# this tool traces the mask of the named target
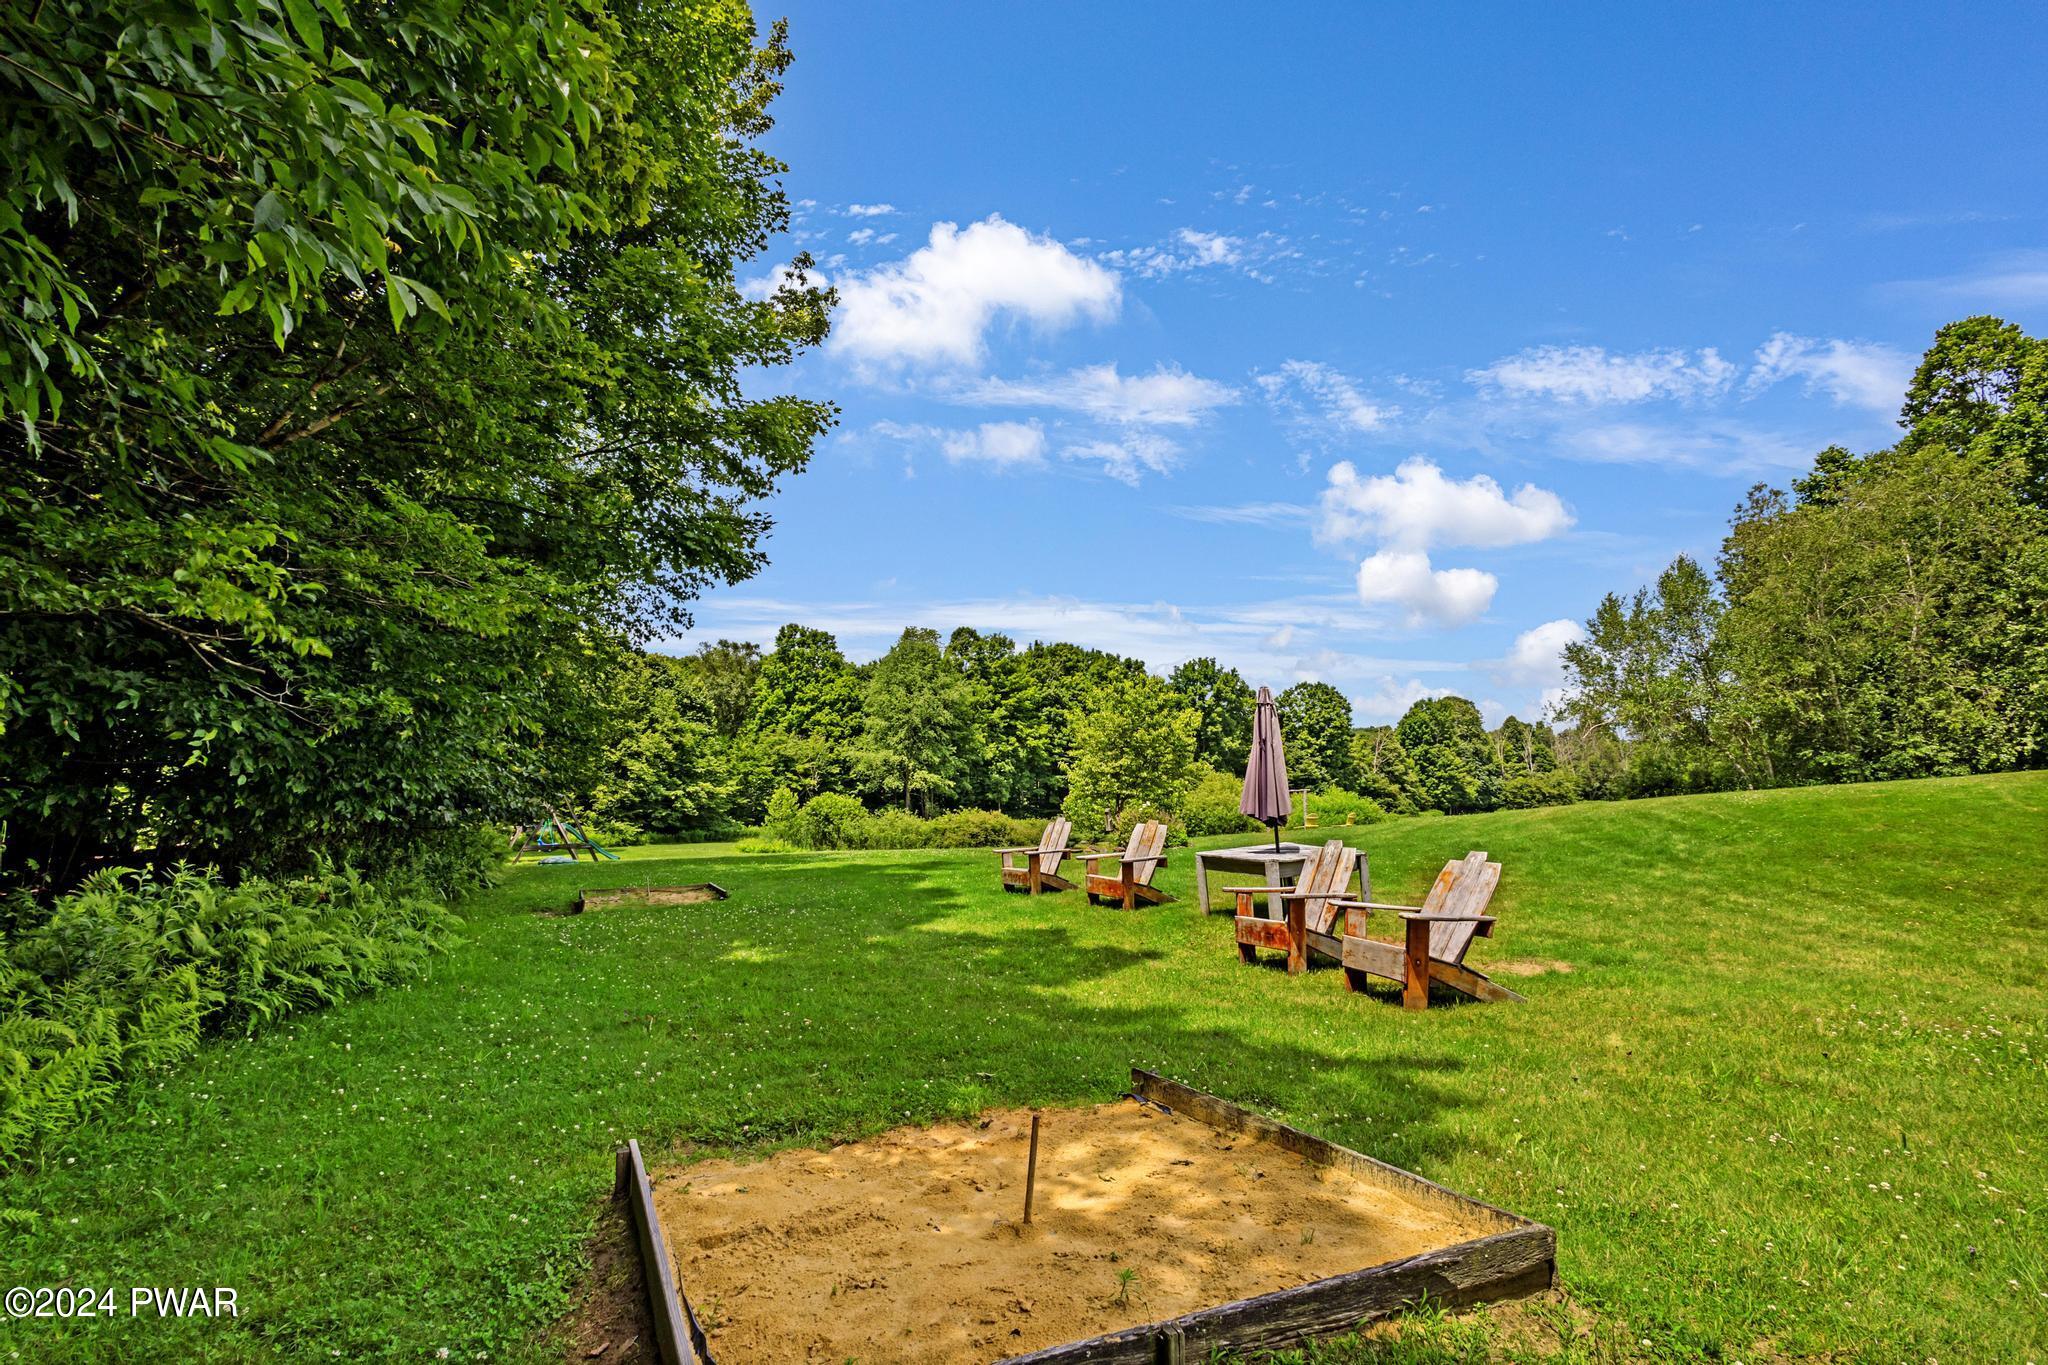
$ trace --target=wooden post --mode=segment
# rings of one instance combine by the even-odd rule
[[[1288,935],[1287,964],[1286,969],[1289,975],[1302,974],[1307,966],[1306,913],[1306,898],[1302,896],[1290,896],[1283,899]]]
[[[1035,1168],[1039,1139],[1040,1115],[1034,1111],[1032,1116],[1027,1164],[1027,1174],[1024,1204],[1023,1223],[1029,1225],[1032,1221],[1032,1207],[1035,1184]]]
[[[1429,996],[1429,950],[1430,926],[1417,920],[1407,920],[1406,924],[1404,1006],[1407,1010],[1426,1010]]]

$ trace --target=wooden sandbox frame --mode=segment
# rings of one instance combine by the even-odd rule
[[[715,882],[685,885],[647,885],[597,889],[585,888],[580,890],[574,913],[626,904],[640,904],[650,906],[669,906],[727,900],[730,894]]]
[[[1327,1166],[1499,1230],[1453,1245],[1171,1318],[1002,1359],[991,1365],[1194,1365],[1221,1350],[1275,1349],[1352,1331],[1362,1323],[1423,1302],[1448,1308],[1537,1295],[1555,1284],[1556,1234],[1549,1227],[1448,1189],[1420,1176],[1273,1120],[1148,1071],[1133,1068],[1131,1098],[1222,1131],[1279,1147],[1317,1165]],[[675,1274],[637,1143],[619,1148],[616,1194],[627,1201],[645,1272],[659,1358],[666,1365],[716,1365]]]

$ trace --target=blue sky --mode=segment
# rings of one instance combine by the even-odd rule
[[[1559,680],[1555,654],[1607,590],[1632,590],[1681,552],[1712,561],[1729,513],[1751,483],[1787,481],[1825,444],[1885,445],[1912,363],[1941,322],[1985,310],[2048,330],[2047,10],[1992,6],[1730,7],[1467,7],[842,4],[788,6],[795,57],[769,146],[787,161],[797,220],[749,278],[765,290],[775,262],[807,249],[844,296],[831,342],[767,384],[839,402],[843,422],[771,505],[770,567],[751,582],[707,594],[678,650],[718,636],[766,641],[788,619],[834,630],[852,657],[874,657],[907,625],[972,626],[1135,653],[1159,670],[1204,653],[1239,668],[1254,685],[1321,679],[1345,690],[1361,723],[1391,720],[1416,697],[1449,690],[1528,717]]]

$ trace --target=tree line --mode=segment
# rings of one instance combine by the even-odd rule
[[[1140,660],[1063,642],[1019,644],[1002,633],[908,628],[885,654],[867,663],[850,662],[830,633],[794,623],[781,627],[770,648],[722,639],[686,656],[622,653],[603,672],[605,724],[558,729],[550,735],[551,777],[564,800],[618,833],[720,831],[777,822],[777,800],[802,804],[827,795],[922,816],[969,809],[1042,817],[1063,809],[1092,834],[1159,814],[1201,834],[1245,827],[1236,809],[1255,713],[1255,691],[1237,671],[1199,657],[1157,677]],[[1394,726],[1358,728],[1344,693],[1327,683],[1302,681],[1276,698],[1293,783],[1363,815],[1473,810],[1571,800],[1575,791],[1550,727],[1510,717],[1490,731],[1473,703],[1454,696],[1421,700]]]
[[[1971,317],[1941,328],[1903,395],[1898,442],[1861,455],[1831,446],[1787,490],[1758,484],[1736,512],[1712,573],[1685,556],[1632,596],[1607,595],[1567,655],[1564,758],[1588,795],[1638,796],[1728,788],[1956,775],[2039,766],[2048,754],[2048,344],[1995,317]]]

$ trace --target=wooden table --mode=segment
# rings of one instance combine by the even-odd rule
[[[1259,874],[1262,879],[1258,885],[1293,885],[1308,862],[1317,853],[1318,846],[1284,842],[1276,849],[1272,842],[1263,844],[1204,851],[1196,854],[1197,897],[1206,912],[1212,909],[1208,889],[1208,875],[1211,870]],[[1360,888],[1358,894],[1361,899],[1369,899],[1366,855],[1362,849],[1356,853]]]

